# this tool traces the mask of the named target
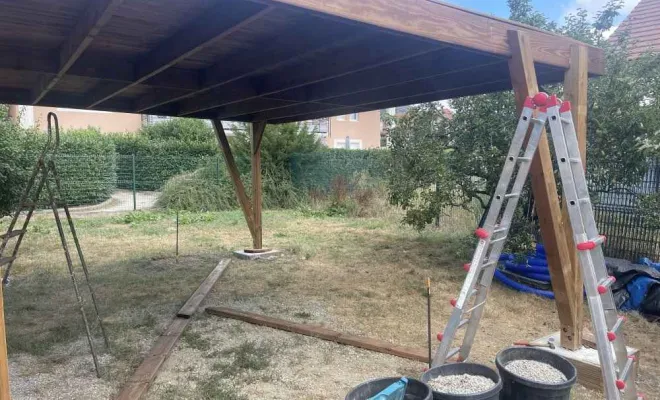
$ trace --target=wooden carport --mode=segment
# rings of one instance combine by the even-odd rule
[[[212,119],[256,250],[262,249],[260,143],[266,124],[275,124],[513,89],[520,107],[525,96],[536,93],[540,84],[565,82],[565,96],[574,103],[576,124],[583,147],[585,142],[587,76],[604,74],[603,51],[579,42],[510,21],[487,16],[433,0],[58,0],[0,0],[0,103],[49,106]],[[543,239],[546,245],[562,330],[562,346],[573,349],[580,346],[582,321],[582,284],[572,243],[558,199],[547,139],[542,139],[531,173]],[[252,122],[253,148],[253,192],[249,197],[238,175],[221,120]],[[9,398],[5,343],[0,346],[0,400]]]

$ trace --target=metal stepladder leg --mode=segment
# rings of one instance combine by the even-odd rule
[[[640,398],[635,391],[635,359],[628,355],[622,332],[623,317],[618,316],[610,288],[615,279],[607,275],[601,244],[605,238],[598,235],[570,108],[570,102],[562,103],[554,96],[549,99],[543,92],[533,99],[527,98],[501,175],[483,226],[475,231],[479,241],[471,263],[464,266],[468,273],[458,299],[450,301],[454,309],[443,334],[437,336],[441,342],[432,361],[434,366],[443,364],[458,353],[457,362],[465,361],[469,355],[483,310],[488,292],[520,194],[529,171],[530,164],[546,121],[549,123],[572,228],[577,247],[596,338],[598,352],[605,384],[605,392],[608,400],[627,400]],[[462,345],[456,349],[448,350],[458,329],[467,326]],[[534,123],[523,158],[518,156],[530,120]],[[515,165],[519,165],[514,184],[509,188]],[[536,105],[538,109],[538,118],[531,118]],[[506,200],[506,209],[500,218],[501,208]]]
[[[97,376],[100,377],[100,371],[83,300],[74,271],[73,264],[66,237],[58,210],[58,202],[64,209],[68,223],[84,273],[86,282],[90,293],[96,316],[106,347],[109,347],[109,342],[100,316],[95,293],[89,279],[89,273],[67,204],[63,199],[61,182],[53,159],[56,155],[59,142],[59,128],[57,118],[54,113],[48,113],[48,140],[39,158],[36,166],[30,178],[26,189],[20,199],[19,207],[11,221],[6,234],[0,236],[3,240],[0,249],[0,260],[7,260],[7,267],[4,274],[3,283],[7,283],[10,269],[18,253],[23,238],[27,231],[28,225],[37,205],[41,193],[45,185],[48,196],[49,204],[53,212],[61,242],[65,255],[69,272],[84,325]],[[13,249],[11,257],[2,258],[2,254],[6,248],[9,238],[18,237]],[[27,213],[21,230],[13,230],[21,214],[27,208]],[[30,193],[37,177],[41,173],[36,191],[31,195]],[[49,175],[53,178],[55,185],[55,190],[50,186]],[[55,139],[54,144],[52,143],[53,123],[54,121]],[[45,157],[49,157],[47,163]]]
[[[489,208],[483,227],[474,232],[480,239],[470,264],[465,265],[468,275],[457,299],[450,301],[454,308],[449,321],[443,333],[437,336],[441,342],[432,362],[434,366],[443,364],[458,353],[458,361],[467,359],[482,315],[489,288],[503,248],[514,213],[528,174],[533,156],[536,150],[547,117],[545,113],[539,113],[538,117],[533,118],[534,105],[530,97],[525,102],[503,169]],[[467,326],[462,346],[450,350],[450,346],[458,329]],[[519,155],[531,122],[533,125],[523,156]],[[511,187],[511,179],[517,166],[516,179]],[[502,208],[506,202],[504,213],[500,216]]]
[[[562,103],[553,94],[546,104],[548,110],[549,124],[562,182],[563,191],[577,248],[592,320],[599,358],[604,378],[605,392],[608,400],[628,399],[637,399],[638,395],[635,390],[635,379],[634,356],[629,356],[622,332],[624,317],[618,315],[610,287],[614,281],[613,277],[608,276],[602,248],[605,238],[598,233],[574,126],[569,102]]]

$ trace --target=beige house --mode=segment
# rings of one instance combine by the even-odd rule
[[[170,118],[145,115],[123,113],[34,106],[20,107],[19,114],[22,125],[26,127],[36,127],[45,131],[47,127],[46,117],[49,112],[57,113],[61,129],[74,129],[92,127],[98,128],[102,132],[137,132],[143,124],[152,123]],[[311,123],[313,132],[318,133],[325,145],[332,148],[367,149],[381,147],[381,127],[380,110],[333,117]],[[231,123],[228,123],[227,130],[231,132]]]

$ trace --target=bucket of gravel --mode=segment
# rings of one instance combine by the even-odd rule
[[[577,375],[576,368],[565,358],[544,349],[528,347],[510,347],[499,352],[496,357],[496,364],[503,381],[501,400],[543,399],[568,400]]]
[[[487,366],[473,363],[462,362],[458,363],[447,364],[431,368],[423,374],[421,380],[429,385],[433,391],[433,399],[438,400],[495,400],[499,399],[499,394],[502,388],[502,383],[499,374]]]
[[[391,378],[384,378],[376,379],[360,384],[348,393],[344,400],[366,400],[376,395],[392,384],[400,380],[400,377],[393,377]],[[405,400],[432,400],[432,393],[430,387],[426,384],[418,380],[412,378],[408,378],[408,383],[406,387]]]

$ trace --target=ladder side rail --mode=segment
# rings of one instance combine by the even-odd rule
[[[473,311],[468,324],[461,348],[460,355],[461,359],[466,359],[469,355],[485,307],[485,303],[498,261],[506,240],[501,240],[493,244],[493,246],[488,257],[488,263],[494,263],[493,266],[483,271],[479,284],[478,293],[475,302],[476,305],[482,304]],[[511,189],[512,193],[521,193],[527,179],[531,165],[531,160],[536,152],[545,124],[547,116],[545,113],[539,113],[538,120],[535,124],[530,135],[523,157],[530,160],[519,164],[519,168],[513,185]],[[504,225],[504,231],[500,233],[503,237],[507,237],[509,232],[510,226],[518,204],[520,196],[515,196],[508,198],[505,210],[501,220],[500,226]]]
[[[578,204],[588,241],[599,236],[587,183],[585,171],[579,151],[578,143],[569,103],[559,113],[572,175],[575,183],[578,200]],[[600,293],[600,301],[602,302],[608,329],[611,329],[618,324],[617,332],[612,332],[616,335],[612,344],[616,355],[616,363],[619,373],[624,370],[628,360],[627,348],[623,339],[623,325],[618,323],[620,317],[617,311],[616,306],[611,290],[607,289],[604,293]],[[597,245],[591,251],[584,251],[590,253],[594,267],[594,271],[598,284],[608,277],[602,245]],[[625,399],[636,399],[636,394],[632,391],[625,391]]]
[[[45,164],[41,164],[41,159],[37,168],[42,170],[42,175],[37,185],[37,188],[34,194],[34,200],[30,206],[27,213],[21,229],[22,231],[18,237],[13,249],[11,257],[13,260],[8,263],[3,274],[2,283],[7,284],[9,275],[15,259],[17,256],[24,237],[27,232],[28,225],[34,213],[38,199],[41,193],[48,175],[47,169],[45,168]],[[14,218],[17,218],[21,211],[22,207],[28,199],[22,201]],[[31,189],[33,182],[29,184],[25,193],[28,193]],[[14,229],[11,223],[7,232],[10,232]],[[13,219],[12,223],[16,223]],[[2,252],[0,249],[0,255]]]
[[[471,266],[449,320],[443,332],[443,339],[437,349],[432,362],[433,366],[444,364],[457,329],[462,318],[463,308],[470,294],[479,275],[490,241],[488,238],[479,240],[471,261]],[[522,111],[507,156],[500,178],[497,185],[496,191],[503,199],[515,167],[533,115],[533,104],[529,97]],[[492,232],[495,222],[501,211],[502,201],[492,201],[483,227]]]
[[[580,250],[578,253],[589,304],[600,363],[604,380],[605,393],[608,400],[620,400],[619,391],[615,384],[616,369],[612,353],[612,347],[607,337],[605,313],[600,295],[597,290],[598,280],[594,270],[594,265],[590,252]],[[578,202],[578,198],[571,168],[564,134],[558,111],[558,106],[554,105],[548,108],[550,130],[553,140],[553,146],[555,150],[561,178],[563,191],[568,205],[568,212],[576,243],[580,243],[588,240]]]
[[[65,256],[69,272],[75,292],[76,298],[86,330],[87,338],[97,375],[100,379],[100,371],[97,357],[92,339],[91,332],[82,299],[73,267],[73,265],[65,234],[63,229],[53,191],[48,181],[46,181],[45,185],[48,193],[51,206]]]
[[[84,274],[85,280],[89,290],[96,315],[96,320],[100,327],[106,348],[109,348],[109,341],[104,328],[98,306],[96,295],[90,281],[88,269],[80,243],[77,234],[72,216],[71,216],[68,204],[62,194],[62,187],[60,178],[55,164],[53,160],[50,159],[49,166],[53,173],[53,177],[55,182],[55,187],[60,198],[60,201],[65,213],[68,224],[81,264]]]

